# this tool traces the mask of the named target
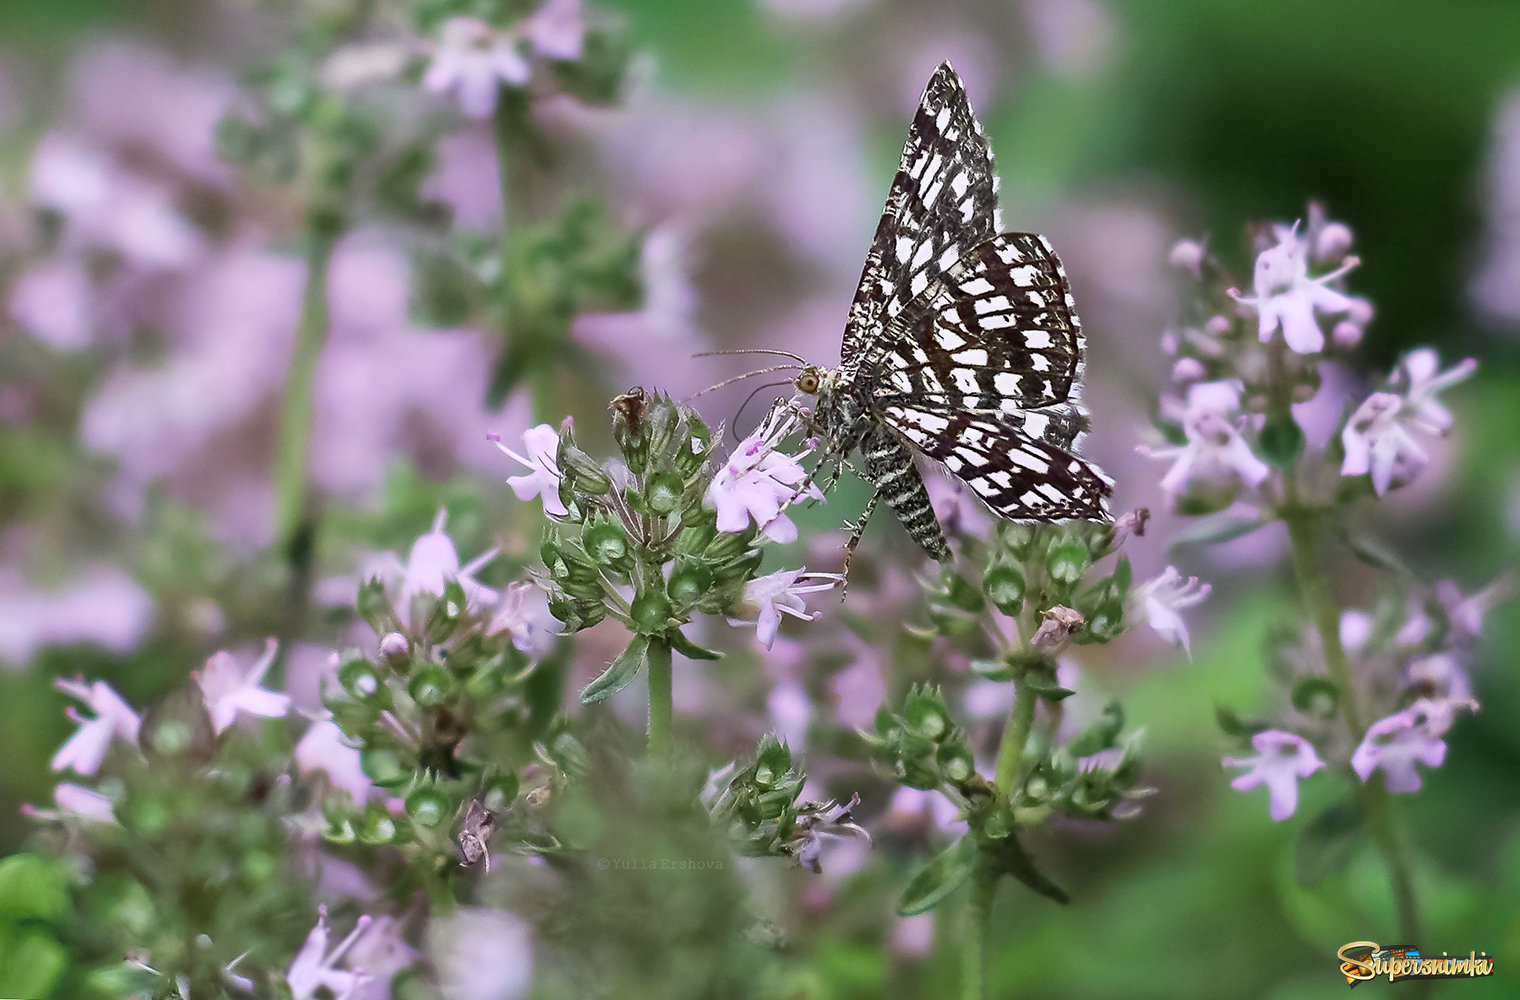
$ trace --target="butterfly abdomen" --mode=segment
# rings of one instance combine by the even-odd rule
[[[933,510],[927,490],[909,448],[890,429],[877,425],[868,430],[861,441],[860,449],[865,461],[867,475],[913,539],[934,559],[943,560],[950,557],[948,546]]]

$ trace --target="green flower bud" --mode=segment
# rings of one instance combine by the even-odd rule
[[[667,583],[667,591],[672,601],[678,605],[689,606],[700,599],[712,585],[713,575],[705,566],[693,559],[678,556]]]
[[[904,720],[907,726],[915,735],[932,742],[936,742],[950,731],[951,727],[948,710],[941,693],[933,689],[916,689],[910,693],[904,708]]]
[[[637,595],[631,605],[631,617],[635,626],[640,633],[653,635],[662,633],[668,628],[673,609],[671,603],[662,591]]]
[[[377,634],[383,634],[400,628],[400,621],[386,593],[382,581],[377,577],[372,577],[361,585],[356,604],[357,613],[371,628]]]
[[[355,700],[372,704],[379,708],[388,708],[391,702],[390,691],[373,663],[361,657],[348,660],[341,665],[338,675],[339,682],[347,693]]]
[[[593,458],[574,443],[571,431],[567,428],[561,435],[556,462],[566,481],[575,488],[594,495],[604,495],[610,491],[612,484],[605,472]]]
[[[410,770],[404,767],[398,755],[390,750],[371,748],[360,751],[360,761],[362,770],[375,783],[384,787],[391,787],[409,780],[411,776]]]
[[[413,700],[420,706],[426,708],[436,707],[449,699],[452,687],[450,674],[438,665],[430,665],[418,671],[409,681],[408,691]]]
[[[588,521],[582,535],[582,541],[589,559],[604,566],[621,566],[631,563],[628,539],[621,524],[604,517],[596,517]]]
[[[649,508],[656,515],[665,516],[680,508],[685,483],[683,478],[674,471],[660,471],[649,478],[646,500]]]
[[[425,827],[436,827],[453,813],[453,804],[449,797],[435,787],[425,786],[415,790],[405,799],[405,808],[408,815],[417,825]]]
[[[1002,613],[1015,617],[1021,612],[1024,601],[1025,581],[1018,567],[1012,564],[1005,563],[990,567],[983,579],[983,589],[987,596]]]
[[[1046,567],[1052,581],[1063,587],[1070,588],[1080,582],[1089,564],[1089,554],[1086,546],[1073,542],[1058,545],[1051,553]]]

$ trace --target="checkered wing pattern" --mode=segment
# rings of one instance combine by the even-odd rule
[[[862,358],[862,348],[938,276],[973,247],[996,234],[1000,226],[997,205],[997,182],[990,146],[971,110],[962,81],[947,62],[938,68],[926,88],[910,128],[909,135],[848,316],[842,349],[842,374],[852,375],[852,362]]]

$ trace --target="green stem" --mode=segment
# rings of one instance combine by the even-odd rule
[[[997,756],[995,781],[999,794],[1006,799],[1012,795],[1024,749],[1031,730],[1038,698],[1030,693],[1016,689],[1014,701],[1010,709]]]
[[[650,757],[667,756],[670,750],[673,713],[673,675],[671,646],[662,638],[655,638],[650,642],[647,654],[649,698],[648,752]]]
[[[280,411],[274,472],[276,504],[276,538],[279,545],[288,547],[297,537],[307,510],[307,474],[316,369],[330,326],[326,284],[334,247],[342,226],[324,212],[313,210],[306,232],[306,257],[307,271],[298,331],[288,370]]]
[[[968,905],[965,932],[961,942],[963,961],[963,975],[961,987],[961,1000],[984,1000],[986,993],[986,965],[987,943],[992,907],[998,888],[998,877],[994,868],[988,863],[984,854],[974,873]]]
[[[1288,502],[1281,514],[1289,530],[1293,565],[1301,596],[1318,632],[1324,652],[1327,675],[1339,691],[1338,706],[1353,744],[1361,742],[1366,730],[1351,679],[1345,651],[1340,637],[1338,605],[1332,600],[1327,579],[1317,560],[1318,525],[1315,512],[1298,504],[1296,476],[1289,470],[1286,484]],[[1368,819],[1369,827],[1389,875],[1396,904],[1399,938],[1416,945],[1420,940],[1420,920],[1410,861],[1397,830],[1388,792],[1379,779],[1359,784],[1359,791]]]

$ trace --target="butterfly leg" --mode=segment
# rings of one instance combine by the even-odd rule
[[[866,526],[882,495],[879,490],[872,494],[857,521],[852,524],[847,521],[845,526],[852,532],[845,546],[845,555],[840,573],[843,578],[841,584],[841,602],[843,602],[847,593],[849,568]]]

